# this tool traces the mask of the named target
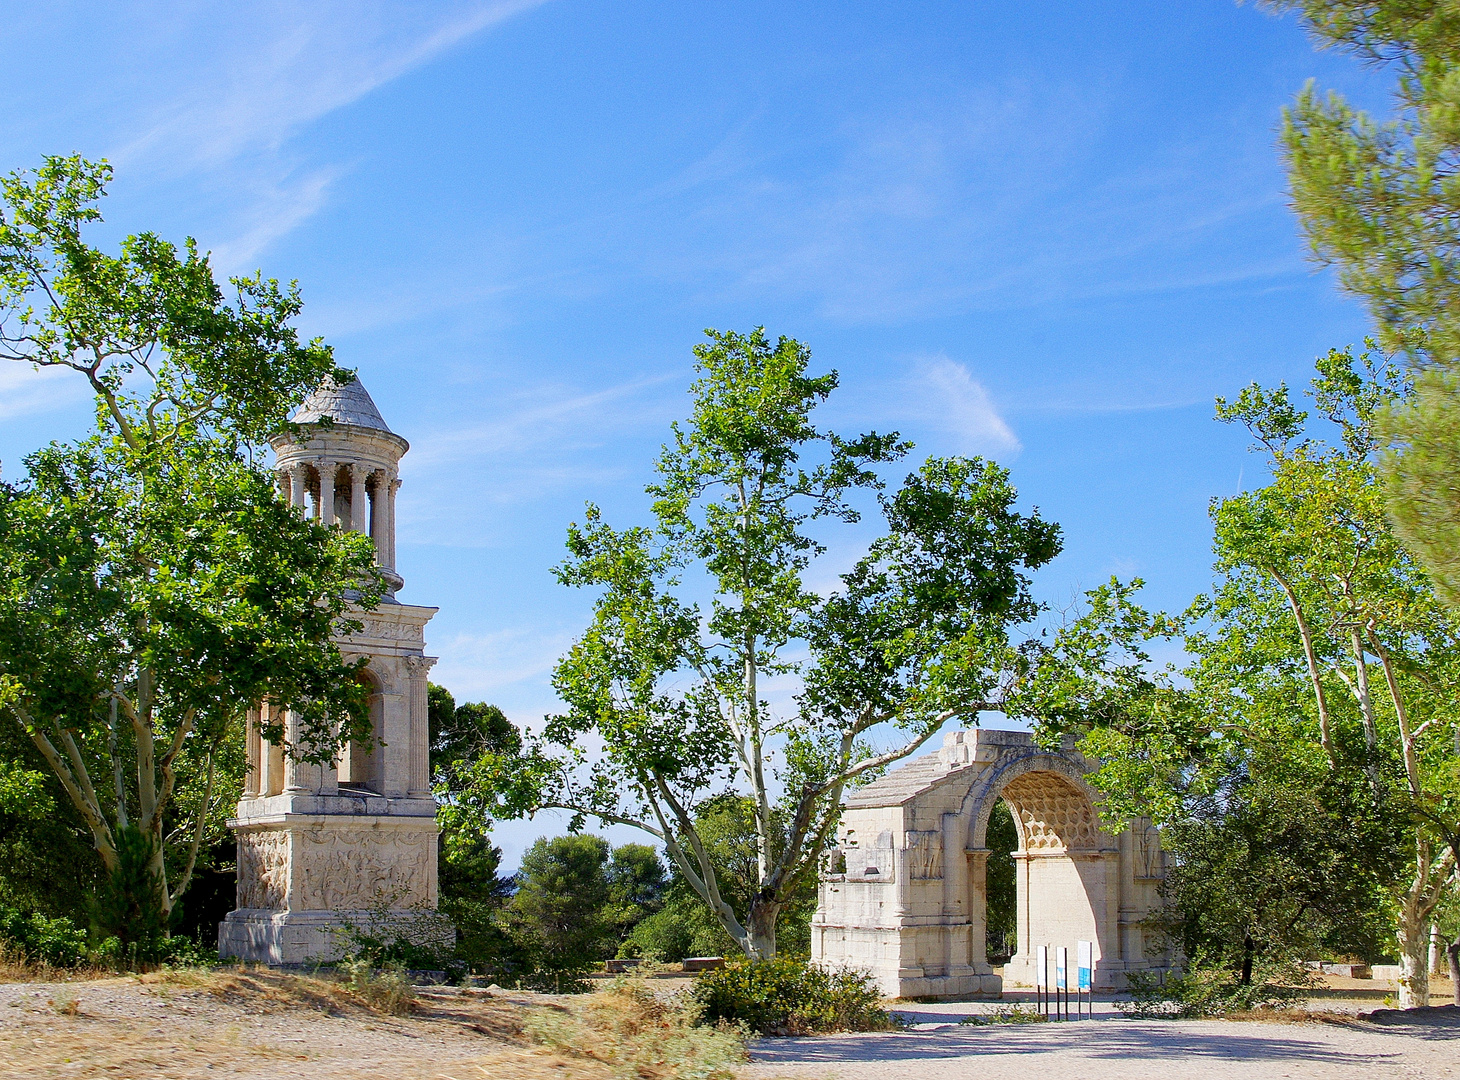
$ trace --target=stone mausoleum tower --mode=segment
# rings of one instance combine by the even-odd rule
[[[328,524],[369,534],[387,582],[387,594],[377,608],[359,615],[363,630],[338,641],[346,660],[367,656],[372,734],[368,743],[352,743],[332,765],[314,765],[295,760],[261,738],[260,724],[270,719],[268,702],[249,714],[247,729],[247,779],[232,827],[238,840],[237,907],[219,927],[219,954],[275,964],[299,963],[338,954],[343,923],[361,924],[383,910],[435,909],[437,901],[437,827],[428,771],[427,674],[435,659],[424,655],[423,627],[439,609],[401,604],[394,596],[403,583],[395,568],[397,464],[409,447],[406,440],[390,431],[364,386],[356,379],[345,385],[326,383],[309,396],[293,419],[305,427],[303,442],[284,434],[273,441],[281,491],[301,513]],[[292,713],[282,719],[289,740],[298,732]]]

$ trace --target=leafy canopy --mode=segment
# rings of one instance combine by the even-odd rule
[[[288,737],[290,755],[327,761],[344,742],[369,730],[362,688],[331,640],[379,598],[380,582],[367,538],[305,522],[279,498],[274,477],[259,464],[264,438],[288,427],[287,412],[326,376],[343,376],[322,342],[301,343],[292,323],[300,308],[297,287],[255,277],[233,279],[230,303],[191,239],[180,250],[150,232],[126,238],[115,255],[88,244],[82,232],[101,221],[99,204],[112,171],[106,164],[53,156],[33,173],[14,173],[0,181],[0,359],[76,372],[96,393],[97,423],[92,436],[70,445],[54,444],[27,457],[24,476],[0,485],[0,709],[35,745],[86,824],[109,872],[119,873],[118,836],[135,827],[153,851],[150,875],[165,914],[186,887],[205,832],[217,826],[215,775],[223,744],[237,735],[245,707],[266,698],[296,718]],[[170,821],[179,784],[196,790],[192,821]],[[277,720],[264,733],[281,744],[287,735]]]
[[[1059,553],[1059,527],[1013,509],[1017,497],[1005,470],[977,458],[928,459],[889,495],[877,471],[911,449],[898,435],[870,433],[849,439],[817,427],[811,415],[838,385],[835,373],[811,376],[806,346],[756,330],[747,335],[711,330],[696,351],[689,420],[673,426],[649,487],[654,523],[616,530],[593,505],[568,532],[568,557],[557,571],[563,584],[597,591],[592,621],[555,670],[554,685],[567,707],[517,754],[483,756],[476,781],[510,815],[552,806],[642,828],[665,844],[678,870],[748,956],[774,955],[776,916],[817,872],[817,861],[835,827],[843,790],[918,750],[949,718],[1005,707],[1028,664],[1010,632],[1037,614],[1028,574]],[[738,911],[721,882],[735,879],[703,835],[701,807],[729,790],[748,800],[754,840],[747,902]],[[860,521],[857,491],[875,495],[888,529],[826,596],[807,579],[834,528]]]

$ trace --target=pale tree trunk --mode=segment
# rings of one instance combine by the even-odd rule
[[[1396,939],[1400,947],[1401,976],[1400,981],[1400,1008],[1426,1007],[1429,1002],[1429,946],[1431,921],[1447,881],[1454,870],[1454,853],[1448,850],[1436,861],[1430,841],[1421,835],[1416,841],[1416,866],[1413,882],[1400,898],[1396,929]]]
[[[1401,910],[1396,936],[1400,947],[1400,964],[1401,968],[1399,1002],[1400,1008],[1405,1009],[1424,1007],[1429,1004],[1428,936],[1423,920],[1415,917],[1412,904],[1406,903]]]
[[[1456,1005],[1460,1007],[1460,937],[1448,945],[1445,951],[1447,958],[1452,990]]]
[[[776,925],[781,903],[772,899],[767,899],[758,894],[751,901],[747,930],[750,954],[756,959],[772,959],[776,954]]]

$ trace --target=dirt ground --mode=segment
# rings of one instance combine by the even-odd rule
[[[231,1077],[264,1080],[540,1080],[610,1080],[603,1066],[532,1046],[521,1035],[523,1017],[534,1008],[562,1009],[567,999],[524,993],[418,989],[417,1011],[407,1016],[383,1015],[359,1005],[330,984],[257,972],[184,974],[43,984],[20,982],[0,985],[0,1080],[103,1077],[119,1080]],[[1029,1080],[1034,1074],[1079,1076],[1084,1080],[1226,1080],[1289,1077],[1460,1078],[1460,1008],[1434,1008],[1421,1015],[1379,1011],[1366,1021],[1339,1014],[1380,1008],[1387,987],[1367,982],[1362,988],[1331,986],[1334,995],[1309,1003],[1331,1014],[1327,1023],[1129,1021],[1119,1016],[1112,1001],[1098,1002],[1095,1018],[1078,1022],[969,1027],[958,1023],[961,1017],[993,1008],[989,1003],[898,1004],[915,1024],[897,1033],[756,1041],[745,1080],[934,1080]]]
[[[519,1036],[524,1005],[553,1005],[541,995],[465,995],[453,988],[419,991],[419,1010],[411,1016],[385,1016],[330,994],[327,986],[312,981],[243,974],[179,982],[122,978],[54,984],[19,983],[0,985],[0,1076],[3,1080],[106,1077],[121,1080],[228,1077],[243,1080],[479,1080],[483,1077],[522,1080],[594,1074],[524,1042]]]

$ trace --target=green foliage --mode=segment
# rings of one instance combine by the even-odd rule
[[[1392,917],[1385,889],[1403,875],[1404,815],[1375,813],[1362,771],[1335,772],[1312,768],[1288,753],[1290,743],[1273,745],[1254,745],[1246,767],[1235,767],[1215,792],[1189,795],[1186,815],[1168,826],[1163,840],[1178,857],[1169,867],[1164,893],[1172,905],[1165,928],[1185,956],[1202,956],[1206,979],[1221,971],[1233,985],[1250,988],[1262,968],[1294,970],[1299,961],[1319,956],[1357,954],[1374,963],[1390,951]]]
[[[341,965],[350,971],[358,967],[373,968],[444,972],[449,978],[458,979],[467,972],[455,943],[451,918],[443,911],[427,909],[397,910],[383,904],[359,921],[346,921],[337,934],[337,947]]]
[[[668,880],[664,866],[656,850],[648,845],[632,843],[614,847],[607,870],[609,897],[608,919],[621,942],[646,918],[662,909]]]
[[[1460,369],[1460,190],[1455,166],[1460,150],[1460,17],[1452,4],[1412,0],[1280,0],[1267,6],[1300,12],[1320,42],[1347,50],[1369,63],[1389,66],[1397,72],[1392,117],[1375,121],[1333,92],[1323,97],[1309,84],[1286,113],[1284,140],[1294,205],[1316,258],[1337,267],[1344,286],[1367,303],[1386,349],[1404,349],[1423,369],[1411,397],[1395,403],[1384,434],[1395,442],[1384,461],[1389,507],[1399,534],[1428,569],[1446,603],[1460,606],[1460,404],[1456,382]]]
[[[356,997],[372,1009],[391,1015],[406,1015],[414,1009],[415,995],[404,962],[397,960],[378,965],[378,961],[372,958],[363,957],[345,962],[341,967],[346,976],[346,987]]]
[[[1411,396],[1391,409],[1384,431],[1393,441],[1385,456],[1382,469],[1386,483],[1387,505],[1397,533],[1425,567],[1441,598],[1452,608],[1460,608],[1460,373],[1449,369],[1424,371],[1417,376]]]
[[[1119,1006],[1128,1015],[1139,1018],[1194,1019],[1221,1017],[1232,1013],[1294,1006],[1311,992],[1311,979],[1304,970],[1289,964],[1262,964],[1248,982],[1236,981],[1225,965],[1209,966],[1200,954],[1190,964],[1187,973],[1176,975],[1161,975],[1149,972],[1131,972],[1127,977],[1130,999]]]
[[[216,838],[239,766],[236,743],[245,708],[265,697],[299,717],[301,733],[288,752],[320,762],[369,729],[363,691],[332,639],[352,627],[350,604],[373,605],[381,584],[368,537],[307,522],[278,498],[276,480],[259,462],[266,438],[286,429],[288,411],[327,376],[344,377],[321,342],[301,343],[292,324],[301,307],[296,290],[259,277],[233,279],[230,301],[191,240],[180,250],[150,233],[127,237],[114,255],[88,244],[83,234],[98,223],[110,166],[54,156],[33,174],[15,173],[0,181],[0,359],[65,369],[86,380],[96,397],[97,423],[93,436],[72,445],[53,444],[27,457],[24,477],[0,485],[0,718],[29,738],[80,817],[109,873],[118,869],[120,837],[133,826],[150,838],[158,903],[166,915],[188,885],[199,851]],[[282,743],[282,725],[274,722],[264,735]]]
[[[567,709],[517,753],[482,755],[473,776],[498,813],[520,815],[550,806],[644,829],[665,845],[677,870],[746,955],[769,957],[777,950],[777,919],[815,877],[821,853],[833,835],[844,790],[916,751],[949,719],[1004,707],[1025,666],[1011,630],[1038,613],[1027,574],[1058,554],[1059,529],[1035,515],[1020,515],[1007,472],[981,459],[929,459],[879,504],[888,528],[828,598],[807,585],[806,574],[824,548],[812,529],[860,520],[854,496],[884,488],[875,469],[901,459],[910,447],[895,435],[866,434],[850,439],[816,428],[811,414],[837,387],[836,374],[810,375],[810,350],[790,338],[772,342],[758,328],[749,335],[711,330],[699,347],[689,420],[676,426],[656,465],[652,526],[613,529],[592,505],[570,530],[560,581],[597,591],[592,623],[555,669],[554,684]],[[701,833],[696,813],[714,794],[727,791],[747,795],[753,829],[754,871],[730,874]],[[765,678],[800,676],[804,689],[790,708],[774,712],[762,696]],[[691,574],[713,590],[705,610],[687,598]],[[743,907],[720,887],[726,877],[751,883]],[[868,743],[879,736],[893,748],[877,754]],[[600,743],[604,750],[591,759],[583,747]]]
[[[697,978],[693,997],[701,1005],[705,1021],[739,1023],[760,1034],[801,1035],[838,1031],[884,1031],[896,1027],[889,1013],[882,1007],[880,992],[870,974],[852,969],[828,969],[809,964],[805,959],[782,955],[766,960],[736,959]]]
[[[963,1017],[958,1023],[970,1026],[1017,1025],[1047,1022],[1049,1018],[1042,1012],[1032,1007],[1014,1003],[999,1006],[990,1012],[975,1014]]]
[[[0,904],[51,917],[84,917],[85,899],[98,885],[105,873],[101,859],[93,848],[89,831],[53,772],[22,730],[0,718],[0,770],[5,776],[4,785],[14,797],[0,801]]]
[[[672,866],[662,909],[637,924],[620,947],[620,956],[656,955],[667,961],[679,960],[687,956],[723,955],[739,947],[715,914],[677,868]],[[758,883],[757,839],[753,801],[743,796],[724,794],[707,799],[696,811],[694,818],[699,838],[715,869],[718,892],[742,923],[746,921]],[[786,899],[778,920],[777,945],[796,956],[810,952],[810,921],[817,903],[817,881],[808,875]],[[784,836],[784,825],[774,810],[771,821],[779,839]]]
[[[611,847],[602,838],[587,834],[538,839],[524,856],[517,879],[518,887],[503,913],[511,934],[525,944],[538,966],[551,972],[585,972],[613,953],[617,945],[610,903],[611,894],[607,871]]]
[[[457,928],[457,961],[476,971],[523,967],[522,948],[510,939],[501,921],[502,908],[511,893],[511,881],[498,875],[503,852],[490,842],[491,817],[484,810],[469,779],[470,766],[480,754],[511,751],[521,744],[516,731],[498,707],[480,703],[456,704],[448,689],[428,683],[428,711],[430,739],[430,769],[438,804],[437,821],[441,828],[438,850],[438,876],[441,910]]]
[[[1456,319],[1459,190],[1454,181],[1453,159],[1460,143],[1460,22],[1450,4],[1402,0],[1279,0],[1266,6],[1299,10],[1321,42],[1352,52],[1367,62],[1393,65],[1397,72],[1393,118],[1381,123],[1354,109],[1336,92],[1321,96],[1308,85],[1287,112],[1283,135],[1294,204],[1316,257],[1338,266],[1345,286],[1367,301],[1389,348],[1403,346],[1408,331],[1420,326],[1430,332],[1426,350],[1443,364],[1460,358],[1460,323]]]
[[[77,967],[88,959],[88,933],[66,917],[49,918],[34,911],[28,914],[10,907],[0,906],[0,941],[30,961],[62,968]]]
[[[669,888],[667,900],[662,908],[635,925],[619,948],[619,957],[640,957],[653,956],[667,962],[679,961],[690,956],[719,956],[735,950],[736,944],[703,900],[682,880],[676,880]]]
[[[1377,462],[1382,416],[1407,392],[1408,378],[1382,355],[1334,351],[1319,359],[1311,390],[1317,418],[1295,406],[1286,387],[1249,387],[1233,402],[1218,401],[1218,418],[1246,426],[1268,458],[1268,484],[1212,503],[1217,582],[1179,621],[1140,610],[1132,587],[1115,583],[1092,594],[1090,611],[1055,636],[1051,677],[1038,673],[1028,698],[1047,738],[1066,730],[1085,735],[1084,750],[1103,764],[1092,779],[1106,794],[1104,816],[1109,820],[1154,819],[1174,860],[1166,891],[1177,912],[1170,929],[1179,942],[1236,985],[1253,986],[1253,971],[1315,950],[1387,953],[1376,928],[1387,908],[1392,939],[1412,961],[1424,950],[1428,921],[1446,888],[1460,847],[1460,773],[1455,754],[1456,724],[1447,689],[1460,675],[1460,627],[1389,525]],[[1182,670],[1157,668],[1146,649],[1151,641],[1179,636],[1190,661]],[[1406,1004],[1424,1003],[1423,975],[1404,990]]]

